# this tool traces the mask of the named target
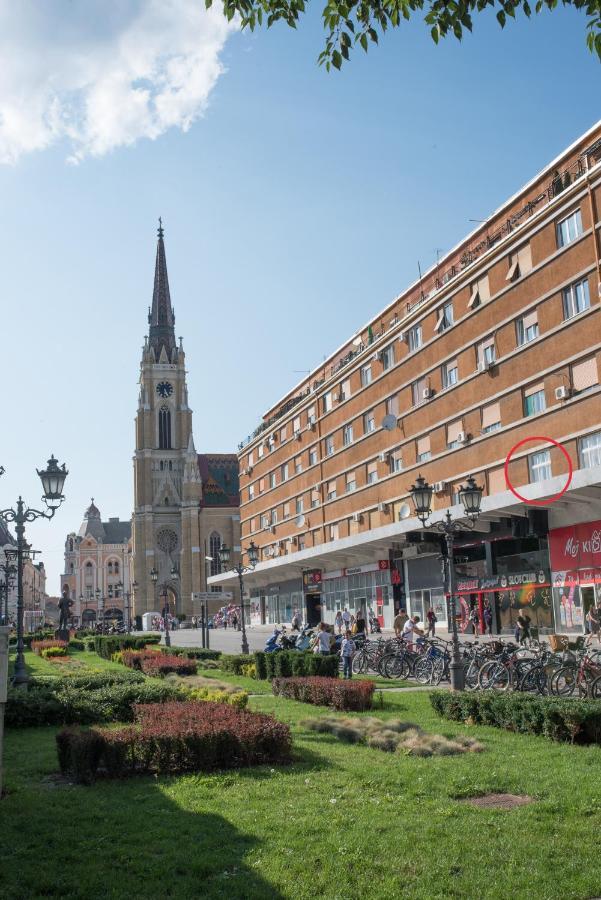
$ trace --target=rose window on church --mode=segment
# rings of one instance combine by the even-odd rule
[[[178,544],[178,538],[176,533],[170,529],[164,528],[159,531],[157,535],[157,545],[159,549],[168,554],[172,553],[176,548]]]

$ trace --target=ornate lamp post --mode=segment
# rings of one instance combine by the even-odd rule
[[[125,612],[127,632],[131,633],[131,603],[132,591],[123,592],[124,584],[120,579],[116,586],[121,591],[126,603]],[[133,580],[131,587],[135,590],[138,586],[137,582]]]
[[[6,522],[14,522],[17,539],[17,653],[13,679],[14,685],[27,684],[28,678],[23,653],[23,558],[25,547],[25,524],[40,518],[52,519],[64,499],[62,492],[68,472],[64,463],[61,467],[52,454],[46,469],[36,470],[42,482],[44,493],[42,498],[47,508],[47,512],[30,508],[26,508],[21,496],[17,499],[16,509],[11,508],[0,511],[0,517]]]
[[[165,625],[165,646],[171,646],[170,630],[169,625],[169,617],[170,611],[168,590],[170,586],[168,582],[163,582],[160,587],[162,591],[163,605],[162,611]],[[157,570],[153,567],[150,573],[151,579],[156,587],[159,576]],[[172,581],[179,578],[179,573],[175,564],[172,565],[170,573]]]
[[[451,689],[457,691],[463,691],[465,687],[465,675],[463,662],[460,654],[456,615],[455,581],[454,560],[453,555],[455,534],[463,530],[473,530],[480,512],[483,488],[478,486],[473,477],[469,476],[466,483],[459,489],[459,496],[465,512],[466,520],[454,520],[448,509],[442,521],[434,523],[437,530],[445,535],[446,543],[445,573],[446,593],[449,597],[449,610],[451,618],[452,638],[452,658],[450,666]],[[431,505],[433,489],[420,474],[410,489],[416,514],[424,526],[431,514]]]
[[[248,565],[244,566],[241,562],[231,568],[238,575],[240,591],[241,618],[242,632],[242,641],[241,648],[243,654],[249,654],[249,647],[247,639],[245,621],[244,592],[243,576],[245,572],[253,571],[258,563],[259,552],[257,547],[252,540],[246,551],[242,550],[241,555],[242,558],[245,552],[248,557]],[[227,572],[230,562],[231,550],[223,543],[218,551],[221,565]]]
[[[105,632],[104,631],[104,601],[105,599],[100,588],[97,588],[95,591],[96,602],[97,606],[97,620],[101,627],[101,631]]]
[[[17,571],[15,564],[17,557],[17,549],[8,549],[4,551],[5,559],[0,568],[4,576],[3,582],[0,586],[2,592],[4,596],[4,612],[2,615],[4,625],[9,625],[9,620],[8,601],[10,592],[14,585],[15,576]],[[2,603],[0,599],[0,614],[2,609]]]

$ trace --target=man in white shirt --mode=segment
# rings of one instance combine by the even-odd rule
[[[422,628],[418,627],[417,623],[421,620],[419,615],[414,615],[408,619],[403,627],[402,636],[407,644],[409,649],[413,649],[413,641],[415,636],[423,636],[424,632]]]
[[[345,632],[350,626],[351,614],[345,606],[342,616],[343,624]]]

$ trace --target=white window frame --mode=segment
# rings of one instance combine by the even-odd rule
[[[395,345],[391,344],[382,350],[381,357],[382,364],[384,372],[386,371],[394,366],[395,361],[394,354],[394,346]]]
[[[326,456],[332,456],[335,452],[335,447],[334,440],[333,436],[328,436],[325,440],[325,444]]]
[[[590,295],[588,279],[586,278],[574,283],[562,291],[562,299],[564,320],[570,319],[576,316],[590,308]]]
[[[316,465],[318,462],[318,451],[316,446],[309,449],[309,465]]]
[[[364,433],[367,434],[373,433],[376,429],[375,411],[372,409],[364,413],[363,418],[363,423]]]
[[[353,427],[352,423],[346,424],[343,429],[343,446],[348,447],[353,443]]]
[[[529,395],[528,396],[524,395],[524,417],[529,417],[545,411],[546,409],[546,401],[545,392],[544,388],[534,393]],[[542,406],[531,411],[527,411],[527,405],[528,401],[535,397],[540,398],[542,394]]]
[[[423,333],[421,324],[418,324],[409,329],[408,334],[408,343],[409,351],[412,352],[420,348],[423,342]]]
[[[588,435],[584,436],[579,439],[578,444],[579,464],[581,468],[591,468],[597,466],[601,466],[601,430]],[[590,442],[590,446],[583,446],[586,442]]]
[[[538,483],[552,478],[552,470],[551,465],[550,450],[546,449],[528,455],[529,483]],[[542,476],[537,477],[542,470]]]
[[[557,222],[556,228],[557,244],[558,248],[564,247],[571,243],[583,234],[581,211],[579,207],[569,215]]]
[[[458,363],[457,358],[441,365],[441,377],[443,389],[447,389],[457,384],[459,380],[458,373]],[[453,379],[449,378],[450,372],[454,372],[455,376]],[[449,369],[450,364],[453,364],[453,368]]]
[[[360,371],[361,375],[361,383],[362,387],[368,386],[372,381],[372,368],[370,363],[366,365],[362,366]]]

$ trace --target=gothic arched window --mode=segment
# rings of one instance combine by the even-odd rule
[[[169,409],[165,405],[159,409],[159,449],[171,449],[171,414]]]
[[[72,552],[73,552],[74,548],[74,544],[73,539],[69,539],[69,551]]]
[[[221,536],[215,531],[210,534],[209,542],[210,550],[209,554],[212,558],[210,565],[210,572],[211,576],[217,575],[221,573],[221,564],[219,556],[219,549],[222,543]]]

